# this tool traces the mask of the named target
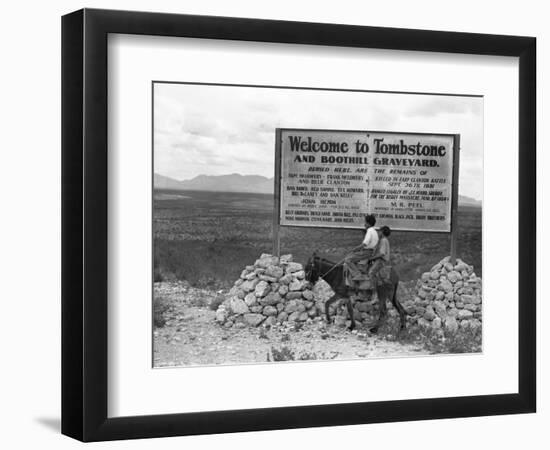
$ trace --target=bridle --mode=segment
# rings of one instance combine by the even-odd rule
[[[344,262],[347,257],[347,256],[335,264],[331,265],[333,266],[325,272],[321,274],[321,272],[318,276],[318,278],[322,278]],[[311,262],[311,267],[313,268],[314,266],[314,262],[316,257],[313,257],[313,259]],[[327,260],[322,258],[317,257],[320,261],[325,260],[323,261],[329,262],[331,262]],[[308,271],[310,275],[313,269],[309,270]]]
[[[324,273],[318,275],[318,278],[321,278],[325,276],[337,267],[343,264],[350,254],[355,250],[361,246],[361,244],[353,249],[343,258],[335,264],[328,270]],[[317,256],[313,256],[312,258],[311,265],[313,267],[315,259],[316,258],[320,259],[319,260],[319,261],[323,260],[329,262],[331,262],[323,258],[321,258]],[[308,270],[309,274],[311,274],[311,270]]]

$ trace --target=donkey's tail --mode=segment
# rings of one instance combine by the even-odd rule
[[[397,300],[397,293],[399,282],[400,281],[396,281],[394,287],[392,298],[392,302],[394,305]]]
[[[392,298],[392,302],[394,306],[398,311],[400,316],[401,322],[401,329],[405,328],[406,324],[407,311],[405,309],[402,305],[397,298],[397,292],[399,283],[398,279],[395,284],[394,290]]]

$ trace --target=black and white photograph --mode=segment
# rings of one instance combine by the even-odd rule
[[[455,93],[390,92],[268,86],[210,84],[158,80],[152,82],[153,234],[153,368],[250,364],[469,354],[483,353],[482,236],[484,96]]]

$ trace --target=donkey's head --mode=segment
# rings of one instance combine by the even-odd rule
[[[305,276],[306,280],[313,284],[317,282],[320,274],[319,259],[315,251],[312,256],[309,258],[307,263],[305,267]]]

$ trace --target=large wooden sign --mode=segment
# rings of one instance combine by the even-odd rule
[[[364,216],[368,213],[376,215],[378,225],[387,225],[396,230],[435,232],[452,232],[453,211],[456,206],[458,193],[458,135],[365,131],[287,129],[276,129],[276,160],[275,189],[278,225],[287,226],[348,228],[364,228]]]

